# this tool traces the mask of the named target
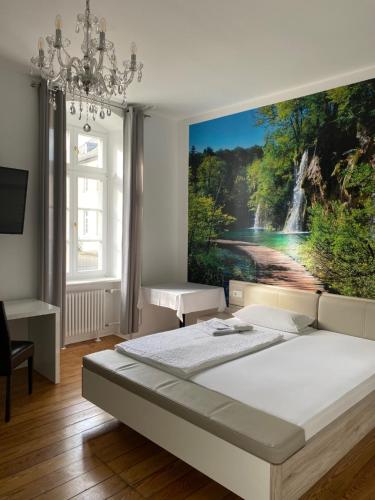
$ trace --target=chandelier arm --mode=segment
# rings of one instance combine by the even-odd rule
[[[104,57],[104,51],[100,51],[98,64],[97,65],[97,70],[100,71],[101,71],[103,67]],[[95,60],[96,62],[96,59]]]
[[[58,83],[62,78],[61,77],[61,70],[57,75],[53,76],[50,76],[49,80],[50,84]],[[55,88],[50,88],[51,91],[58,90]]]
[[[123,82],[126,88],[127,87],[133,82],[135,72],[133,71],[131,71],[128,79],[125,71],[124,73]]]
[[[61,49],[57,49],[57,59],[61,67],[65,69],[69,69],[71,66],[71,59],[68,53],[65,51],[66,54],[69,59],[68,63],[66,65],[63,61],[61,53]]]
[[[71,65],[77,72],[77,73],[83,71],[83,68],[81,60],[77,57],[76,56],[72,57],[70,61]]]
[[[69,64],[72,59],[73,59],[68,52],[65,47],[62,47],[62,50],[65,55],[69,60]]]
[[[104,79],[103,75],[100,73],[99,72],[98,79],[99,80],[101,85],[104,89],[104,92],[102,93],[109,94],[109,91]]]
[[[99,69],[98,63],[96,59],[94,57],[90,62],[90,70],[93,75],[97,74],[96,73]]]
[[[55,74],[53,68],[52,61],[50,61],[48,65],[49,66],[45,65],[40,68],[41,74],[45,79],[49,79],[53,77],[54,77]]]
[[[52,76],[51,74],[47,72],[45,68],[41,68],[41,76],[46,80],[50,80],[51,76]]]

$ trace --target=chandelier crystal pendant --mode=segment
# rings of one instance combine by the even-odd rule
[[[93,15],[90,10],[90,0],[86,0],[86,6],[85,13],[77,15],[76,33],[83,32],[82,57],[70,56],[67,50],[71,42],[62,36],[62,20],[60,15],[56,15],[55,26],[55,35],[49,35],[44,39],[39,37],[38,46],[38,56],[31,58],[31,63],[41,77],[47,81],[50,102],[56,110],[56,92],[61,91],[65,94],[69,93],[71,97],[70,113],[73,115],[79,112],[79,120],[85,114],[86,122],[83,128],[87,133],[92,129],[88,122],[90,115],[94,122],[97,115],[102,119],[111,114],[110,101],[114,96],[121,96],[124,105],[126,105],[126,91],[136,75],[139,83],[142,78],[143,63],[137,62],[135,43],[131,44],[131,59],[123,62],[123,71],[118,68],[114,44],[106,38],[106,20]],[[45,51],[45,40],[47,46]]]

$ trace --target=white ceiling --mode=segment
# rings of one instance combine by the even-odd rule
[[[375,64],[375,0],[108,0],[91,0],[94,14],[106,17],[108,27],[107,36],[116,43],[118,60],[128,58],[130,41],[134,40],[138,46],[138,56],[144,63],[144,78],[141,84],[133,83],[129,90],[130,101],[154,105],[159,112],[178,118],[183,118],[288,89],[358,70]],[[65,35],[74,42],[73,47],[77,50],[82,39],[74,33],[76,13],[84,11],[84,0],[0,0],[0,54],[27,67],[29,58],[35,53],[38,36],[53,32],[56,12],[62,14]]]

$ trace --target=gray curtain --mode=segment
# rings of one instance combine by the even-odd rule
[[[130,106],[124,114],[123,141],[123,203],[122,226],[122,257],[121,302],[120,330],[122,334],[130,334],[138,331],[140,318],[139,311],[137,307],[141,280],[141,233],[142,211],[143,179],[143,142],[144,114],[142,110]]]
[[[41,208],[40,277],[40,299],[61,308],[61,346],[65,346],[65,302],[66,280],[66,114],[65,97],[60,91],[56,95],[56,111],[49,102],[49,97],[46,83],[43,79],[39,91],[40,167],[41,171]]]

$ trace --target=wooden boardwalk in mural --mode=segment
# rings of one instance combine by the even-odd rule
[[[313,291],[324,288],[319,280],[309,273],[304,266],[296,261],[291,257],[280,251],[253,243],[241,241],[217,239],[216,242],[220,247],[230,248],[243,254],[249,255],[256,267],[256,271],[257,281],[264,284],[295,288]]]

